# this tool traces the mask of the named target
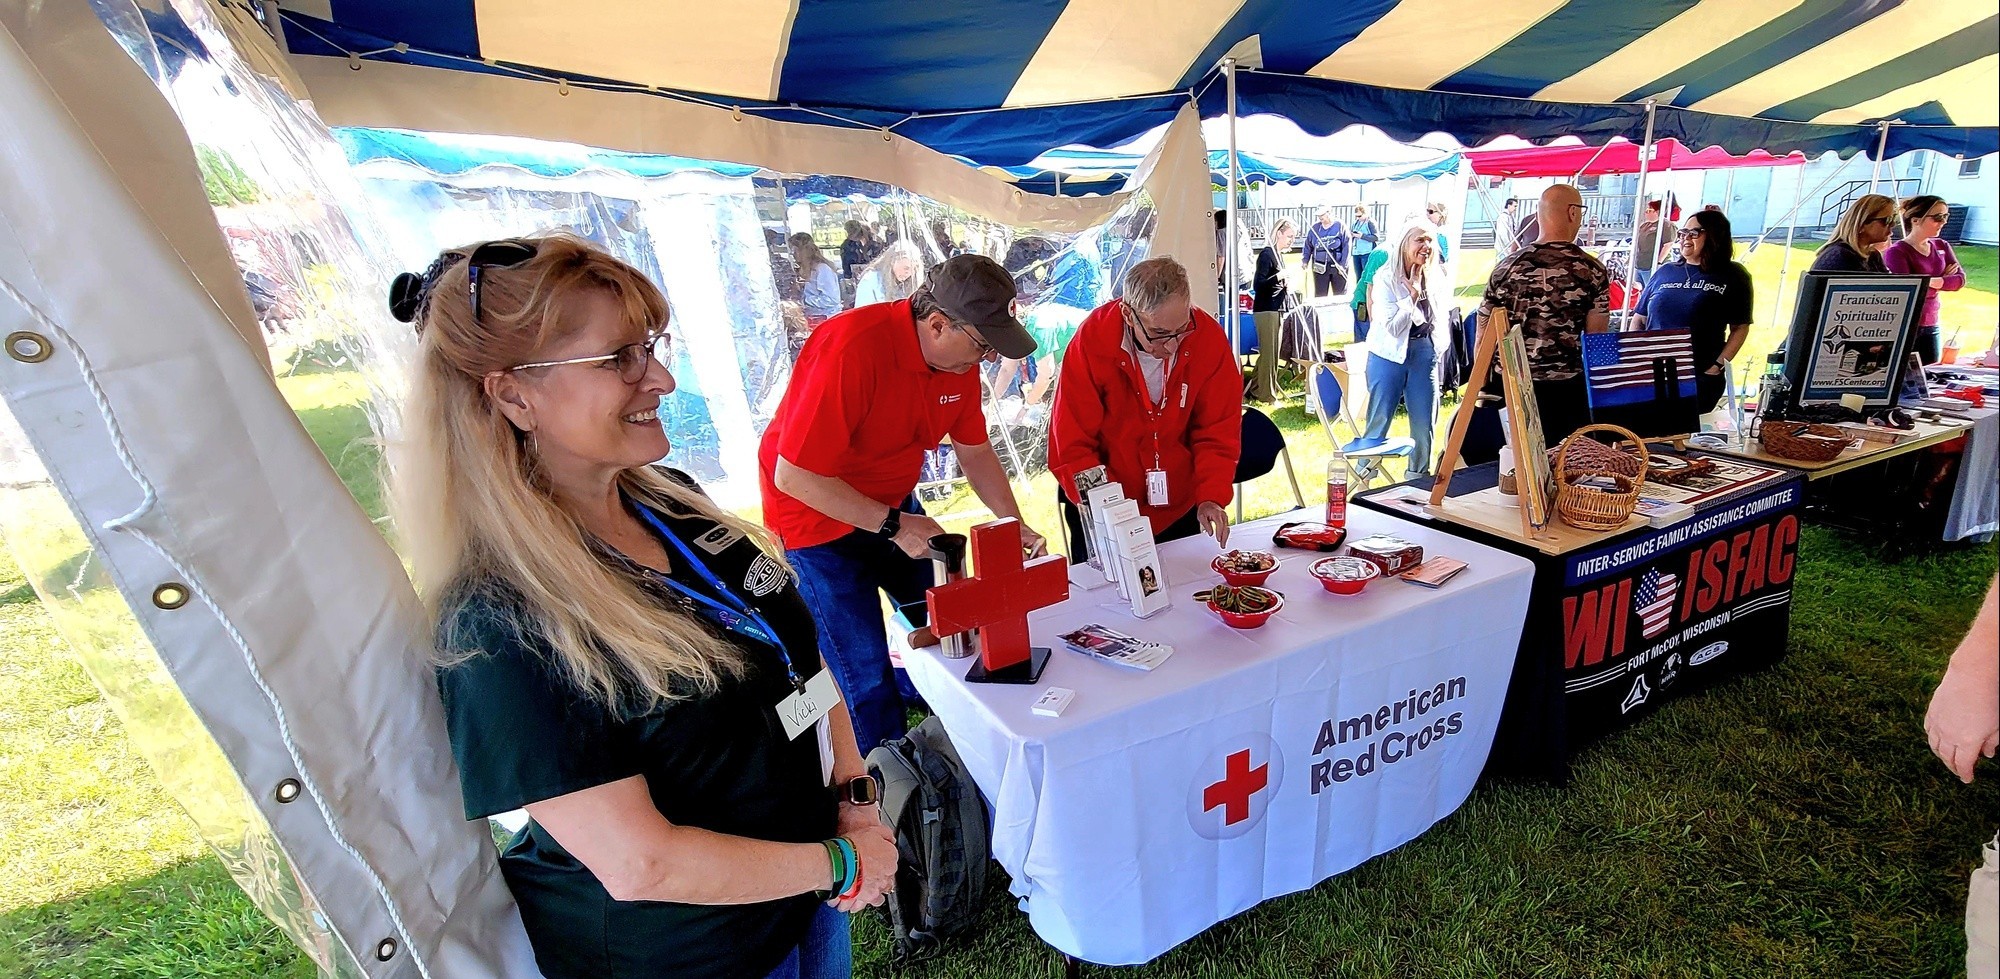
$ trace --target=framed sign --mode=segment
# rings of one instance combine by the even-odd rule
[[[1548,526],[1556,490],[1556,477],[1551,468],[1532,382],[1524,333],[1518,328],[1511,328],[1500,338],[1497,355],[1506,402],[1509,441],[1514,447],[1517,469],[1517,478],[1525,533],[1530,536]]]
[[[1792,403],[1800,406],[1838,403],[1844,395],[1860,395],[1869,407],[1892,407],[1901,393],[1903,366],[1914,324],[1921,310],[1925,278],[1921,276],[1869,275],[1830,275],[1809,273],[1803,277],[1786,350],[1785,371],[1793,391]]]

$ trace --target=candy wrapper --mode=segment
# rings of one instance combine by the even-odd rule
[[[1322,522],[1292,522],[1281,525],[1273,536],[1273,545],[1277,547],[1329,552],[1337,550],[1346,539],[1347,533],[1344,528],[1336,528]]]

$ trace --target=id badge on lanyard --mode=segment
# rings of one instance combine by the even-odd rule
[[[721,597],[722,602],[690,589],[669,577],[653,573],[656,579],[694,603],[701,614],[730,631],[758,641],[773,648],[781,657],[793,691],[778,702],[774,708],[789,739],[795,739],[808,730],[821,726],[821,722],[841,699],[831,671],[822,667],[809,681],[801,681],[782,641],[761,615],[744,603],[660,520],[647,507],[639,506],[640,514],[659,534],[674,545],[684,561]]]

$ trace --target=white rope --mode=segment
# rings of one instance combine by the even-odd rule
[[[143,491],[141,503],[129,513],[103,522],[104,530],[128,533],[147,544],[167,562],[190,591],[209,608],[241,654],[250,675],[272,709],[282,743],[301,784],[320,813],[332,840],[364,870],[420,976],[430,979],[430,970],[409,934],[398,907],[384,880],[359,851],[345,838],[301,756],[281,700],[263,675],[245,637],[196,573],[135,522],[152,512],[159,499],[153,482],[140,469],[86,353],[74,337],[5,278],[0,278],[0,290],[27,312],[37,325],[59,340],[75,360],[81,377],[105,424],[121,466]]]

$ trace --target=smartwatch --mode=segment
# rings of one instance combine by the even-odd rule
[[[880,801],[881,793],[879,784],[873,776],[864,774],[857,776],[834,786],[839,800],[858,806],[873,805]]]
[[[892,538],[896,536],[900,529],[901,519],[903,513],[900,509],[891,507],[883,522],[876,532],[879,537]]]

